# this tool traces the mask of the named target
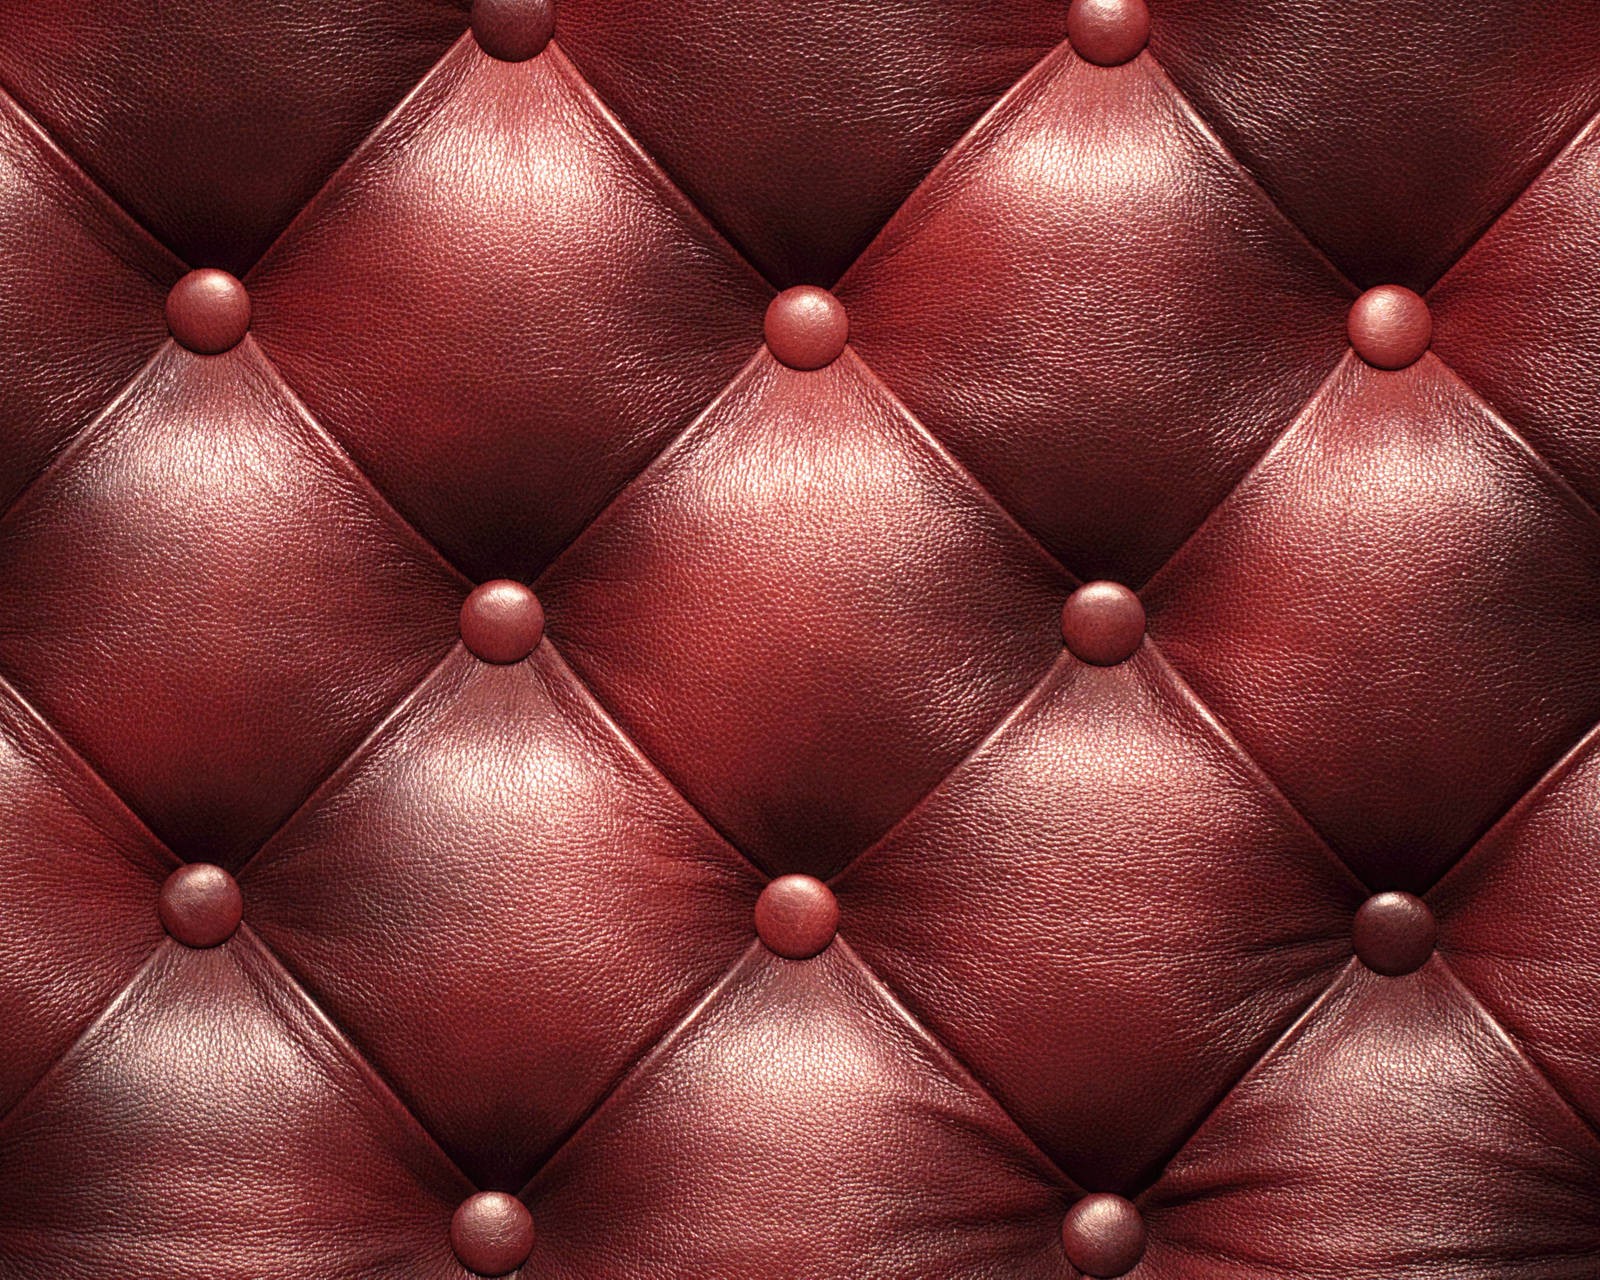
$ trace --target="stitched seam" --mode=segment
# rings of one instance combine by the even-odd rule
[[[568,1132],[551,1149],[518,1193],[519,1198],[526,1198],[544,1172],[594,1124],[598,1115],[637,1076],[641,1076],[649,1066],[665,1058],[682,1037],[702,1020],[705,1014],[745,971],[764,948],[758,939],[751,942],[724,974],[707,988],[691,1009],[661,1035],[641,1049]]]
[[[23,105],[20,97],[0,81],[0,110],[11,109],[17,116],[26,131],[31,132],[35,142],[58,167],[72,178],[111,218],[170,261],[176,272],[181,272],[187,265],[184,260],[118,200],[113,197],[75,156]]]
[[[93,437],[97,436],[109,418],[127,404],[155,367],[175,344],[170,338],[160,342],[151,354],[103,407],[94,414],[85,425],[72,435],[24,485],[0,514],[0,527],[4,527],[23,506],[26,498],[48,477],[56,472],[71,458],[81,453]]]
[[[356,462],[354,458],[312,412],[290,384],[279,366],[253,335],[247,335],[245,341],[253,343],[264,364],[291,408],[330,455],[329,459],[368,496],[380,517],[395,525],[441,567],[447,570],[463,586],[470,588],[476,582],[458,566],[399,509]]]
[[[1548,1095],[1589,1137],[1600,1151],[1600,1128],[1578,1109],[1562,1087],[1533,1058],[1522,1043],[1487,1005],[1474,989],[1459,974],[1443,953],[1437,953],[1434,957],[1477,1012],[1503,1040],[1504,1046],[1522,1066],[1535,1085]]]
[[[0,1136],[25,1112],[25,1106],[41,1093],[49,1080],[53,1079],[81,1046],[87,1042],[130,998],[133,991],[167,949],[178,945],[169,938],[162,938],[103,1008],[89,1020],[69,1044],[24,1091],[0,1118]]]

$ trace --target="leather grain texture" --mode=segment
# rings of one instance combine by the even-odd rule
[[[0,1280],[1364,1280],[1596,1280],[1600,1267],[1600,0],[345,0],[0,0]]]

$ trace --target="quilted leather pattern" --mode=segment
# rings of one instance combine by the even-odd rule
[[[0,1280],[1026,1280],[1593,1280],[1600,1269],[1600,573],[1600,4],[1471,0],[651,0],[0,0]]]

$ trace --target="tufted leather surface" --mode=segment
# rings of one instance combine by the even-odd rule
[[[737,0],[346,0],[0,0],[0,1280],[898,1280],[1594,1280],[1600,1269],[1600,130],[1600,4],[1465,0]]]

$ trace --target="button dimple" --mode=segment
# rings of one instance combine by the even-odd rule
[[[190,272],[177,281],[170,291],[165,304],[165,316],[171,336],[186,349],[200,354],[213,355],[228,351],[242,341],[249,327],[251,316],[250,298],[243,284],[228,272],[214,269],[199,269]]]
[[[766,312],[764,329],[766,344],[774,357],[790,368],[806,371],[819,369],[833,362],[844,351],[849,335],[848,317],[842,304],[829,291],[811,286],[799,286],[785,290],[773,299]]]
[[[1151,19],[1145,0],[1072,0],[1068,10],[1066,24],[1069,39],[1076,53],[1086,61],[1102,66],[1120,65],[1133,59],[1145,48],[1149,37]]]
[[[537,648],[543,636],[544,612],[536,596],[527,586],[511,580],[493,580],[477,586],[463,602],[460,614],[460,634],[469,651],[484,661],[497,664],[509,664],[521,661]]]
[[[461,1264],[475,1274],[488,1277],[504,1276],[522,1266],[531,1254],[535,1235],[531,1214],[519,1199],[501,1192],[479,1192],[468,1198],[456,1210],[451,1221],[450,1236],[452,1248]]]
[[[1071,653],[1082,661],[1095,665],[1110,666],[1123,662],[1137,651],[1145,633],[1146,617],[1142,603],[1134,592],[1119,583],[1097,581],[1080,586],[1063,605],[1061,625],[1063,640]]]
[[[196,862],[177,869],[165,881],[158,900],[159,917],[167,933],[183,945],[195,948],[207,948],[219,945],[233,936],[242,919],[242,896],[235,878],[221,867]]]
[[[1384,285],[1367,290],[1352,304],[1346,324],[1350,341],[1359,356],[1369,364],[1384,370],[1399,370],[1414,364],[1428,350],[1432,335],[1431,313],[1424,299],[1412,290],[1398,285]]]
[[[471,28],[476,42],[486,54],[501,61],[518,62],[529,60],[543,51],[554,35],[555,19],[552,0],[473,0],[471,11]]]
[[[1070,1262],[1081,1272],[1098,1280],[1111,1280],[1127,1273],[1140,1261],[1146,1246],[1146,1229],[1139,1211],[1130,1201],[1119,1195],[1099,1193],[1085,1196],[1069,1210],[1062,1227],[1063,1242]]]
[[[789,873],[770,882],[761,893],[755,906],[755,922],[758,935],[769,950],[788,959],[803,960],[819,954],[829,946],[836,933],[840,915],[837,900],[827,885],[812,876]]]
[[[1411,973],[1423,966],[1433,953],[1437,940],[1437,925],[1431,909],[1419,897],[1403,892],[1382,892],[1368,899],[1357,912],[1352,933],[1355,953],[1366,967],[1379,974],[1392,977]]]

